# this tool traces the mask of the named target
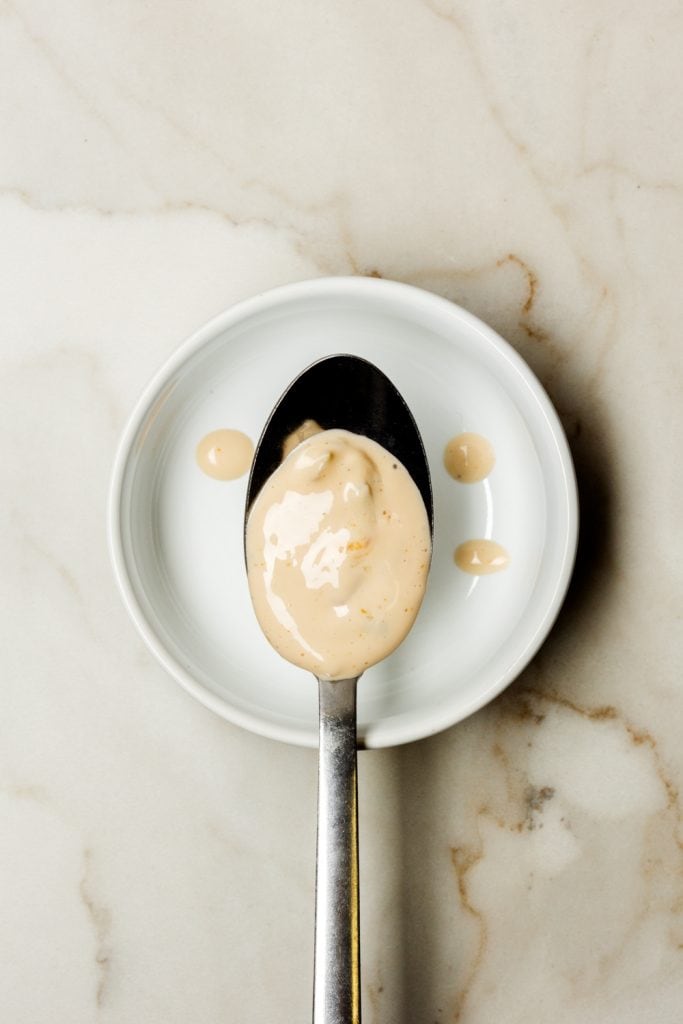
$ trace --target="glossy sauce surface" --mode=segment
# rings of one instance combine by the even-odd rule
[[[457,566],[463,571],[473,575],[487,575],[502,571],[509,565],[510,557],[506,549],[494,541],[486,539],[473,539],[465,542],[457,547],[454,554],[454,559]]]
[[[249,587],[258,621],[269,642],[286,659],[325,679],[353,678],[395,650],[414,623],[424,594],[431,553],[430,531],[426,510],[417,486],[401,463],[373,440],[343,430],[329,430],[317,434],[300,444],[273,473],[257,497],[247,521],[246,548]]]
[[[250,468],[254,452],[254,448],[250,439],[240,431],[228,429],[220,429],[207,434],[199,443],[196,450],[196,462],[202,471],[213,478],[225,481],[235,479],[245,474]]]
[[[288,435],[283,444],[282,455],[283,459],[287,457],[300,443],[323,431],[323,428],[314,419],[306,419],[298,428]]]
[[[445,447],[443,460],[445,468],[452,477],[462,483],[473,483],[478,482],[486,478],[492,470],[495,463],[495,454],[491,443],[484,437],[478,434],[465,432],[458,435],[450,440]]]

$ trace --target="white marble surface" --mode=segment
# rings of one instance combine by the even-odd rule
[[[253,737],[216,719],[171,683],[142,648],[114,591],[105,546],[105,497],[113,450],[128,411],[148,376],[191,330],[233,301],[279,283],[323,274],[376,273],[436,290],[484,317],[519,349],[549,388],[570,434],[580,479],[585,524],[575,585],[554,634],[524,676],[497,702],[464,724],[421,744],[361,756],[364,1009],[366,1023],[674,1024],[683,1006],[683,898],[681,616],[681,416],[680,269],[683,252],[683,144],[681,140],[683,13],[680,3],[594,0],[562,5],[518,2],[234,0],[121,2],[20,0],[0,4],[0,218],[2,521],[2,727],[0,735],[0,1018],[10,1024],[289,1022],[310,1017],[315,754]]]

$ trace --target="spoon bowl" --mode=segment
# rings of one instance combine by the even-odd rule
[[[314,362],[292,381],[276,404],[258,441],[247,487],[245,523],[252,504],[265,483],[281,462],[284,442],[305,419],[314,420],[325,429],[342,429],[369,437],[399,459],[411,475],[421,494],[433,534],[433,501],[430,475],[423,443],[414,419],[403,397],[386,375],[368,360],[351,354],[335,354]]]

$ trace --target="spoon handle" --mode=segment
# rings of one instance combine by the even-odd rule
[[[320,733],[314,976],[313,1024],[360,1024],[360,980],[356,714],[356,678],[336,681],[319,680]]]

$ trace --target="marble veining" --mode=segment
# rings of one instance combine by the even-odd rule
[[[545,834],[532,837],[524,856],[529,871],[519,882],[530,895],[559,876],[582,858],[588,828],[599,822],[628,822],[629,842],[637,848],[637,859],[630,882],[641,889],[623,920],[624,931],[616,935],[581,937],[590,944],[596,941],[600,971],[607,983],[619,969],[620,959],[629,945],[636,948],[655,908],[669,921],[663,938],[664,948],[675,961],[681,952],[682,867],[681,809],[679,792],[660,756],[654,736],[626,721],[614,706],[583,707],[557,694],[522,689],[503,698],[504,716],[490,755],[503,774],[502,796],[487,800],[474,808],[476,842],[450,847],[459,900],[464,911],[476,924],[477,939],[454,1004],[454,1019],[462,1018],[488,965],[489,931],[487,916],[478,899],[486,906],[491,897],[476,876],[486,868],[487,844],[515,845],[504,837],[546,830]],[[568,758],[551,786],[525,782],[534,773],[522,774],[511,750],[525,742],[530,766],[543,757],[544,740],[534,735],[549,722],[552,732],[565,734],[562,744],[600,744],[608,752],[609,776],[600,780],[593,768]],[[599,987],[586,965],[569,977],[576,994]],[[565,917],[545,934],[546,940],[566,950]],[[595,863],[597,875],[610,871],[607,864]],[[671,895],[662,901],[661,886],[671,887]],[[632,818],[640,822],[634,830]]]
[[[110,956],[109,937],[111,929],[111,911],[105,906],[98,903],[95,898],[92,879],[93,871],[93,852],[91,848],[86,848],[83,853],[83,872],[79,885],[79,894],[92,925],[95,947],[94,958],[98,975],[95,997],[96,1006],[100,1008],[103,1004],[108,980]]]
[[[310,1017],[316,780],[314,753],[268,742],[224,724],[173,685],[139,644],[115,593],[106,551],[105,504],[113,452],[128,411],[148,377],[190,332],[229,304],[278,284],[325,274],[360,274],[400,280],[434,290],[484,318],[516,347],[549,390],[567,431],[579,476],[583,521],[577,571],[562,614],[538,657],[500,699],[454,729],[408,747],[361,755],[363,999],[366,1024],[489,1024],[494,1020],[535,1024],[678,1024],[683,1003],[683,894],[681,624],[683,506],[679,270],[683,253],[683,145],[681,141],[683,10],[670,0],[637,6],[606,0],[559,6],[513,0],[490,5],[458,0],[276,5],[268,2],[104,4],[7,0],[0,4],[0,299],[2,316],[0,438],[4,501],[0,506],[2,709],[0,737],[1,1019],[17,1024],[287,1022]]]

